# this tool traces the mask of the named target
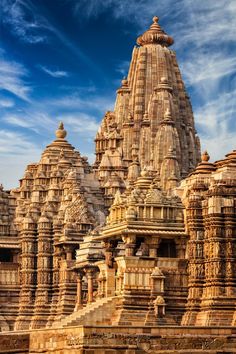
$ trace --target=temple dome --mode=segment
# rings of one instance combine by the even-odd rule
[[[167,46],[167,47],[173,44],[174,42],[173,38],[164,32],[158,23],[159,19],[156,15],[153,18],[153,23],[150,27],[150,28],[137,38],[137,44],[141,46],[149,44],[159,44],[163,46]]]

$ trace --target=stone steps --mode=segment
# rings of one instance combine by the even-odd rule
[[[112,314],[115,310],[115,306],[116,300],[115,298],[104,298],[96,301],[79,310],[74,312],[70,315],[64,318],[60,321],[53,322],[52,328],[58,328],[71,326],[78,325],[94,325],[103,324],[104,321],[109,324],[111,323],[111,318]]]

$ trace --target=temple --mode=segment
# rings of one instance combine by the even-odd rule
[[[114,110],[106,112],[95,138],[95,161],[92,166],[66,139],[67,134],[62,121],[55,133],[55,140],[46,147],[39,162],[28,165],[18,187],[9,191],[0,188],[0,330],[0,353],[63,353],[98,354],[191,353],[222,353],[236,352],[235,324],[236,318],[236,150],[230,153],[222,160],[211,163],[207,152],[201,153],[190,100],[185,88],[174,52],[170,48],[174,41],[160,26],[158,17],[154,17],[150,28],[139,37],[133,51],[128,74],[118,89]],[[5,338],[14,338],[13,348]]]

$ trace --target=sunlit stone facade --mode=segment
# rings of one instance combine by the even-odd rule
[[[56,138],[44,151],[39,162],[28,165],[19,187],[9,192],[0,189],[0,323],[1,331],[14,330],[14,346],[25,353],[108,353],[112,349],[116,353],[176,353],[184,348],[188,354],[192,349],[227,350],[231,353],[236,347],[234,332],[236,321],[236,211],[236,152],[229,153],[224,160],[211,163],[206,152],[200,158],[200,144],[195,128],[191,105],[183,83],[174,52],[169,48],[174,42],[161,28],[155,16],[151,27],[137,39],[138,46],[134,48],[127,78],[123,79],[117,94],[114,111],[106,112],[95,138],[96,161],[92,167],[65,139],[67,134],[62,122],[56,131]],[[0,336],[0,344],[5,348],[4,336]],[[17,337],[18,330],[25,330],[24,335]],[[227,330],[218,327],[226,324]]]

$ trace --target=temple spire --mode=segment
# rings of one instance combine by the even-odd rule
[[[137,40],[139,46],[134,48],[127,78],[123,79],[121,85],[117,91],[117,96],[113,112],[106,113],[104,117],[96,139],[96,171],[103,187],[107,184],[111,171],[115,171],[124,181],[130,177],[136,163],[132,156],[132,145],[137,146],[138,158],[141,170],[145,166],[152,167],[155,171],[160,173],[163,160],[171,168],[178,164],[178,171],[175,175],[178,181],[190,173],[200,160],[200,147],[194,124],[194,120],[190,102],[178,66],[175,53],[168,47],[173,43],[173,39],[163,31],[158,22],[158,17],[154,17],[151,26]],[[115,146],[116,152],[110,146],[109,138],[114,134],[118,136]],[[168,154],[169,149],[175,149],[175,158],[164,159]],[[166,186],[170,176],[166,171],[166,179],[161,185]]]

